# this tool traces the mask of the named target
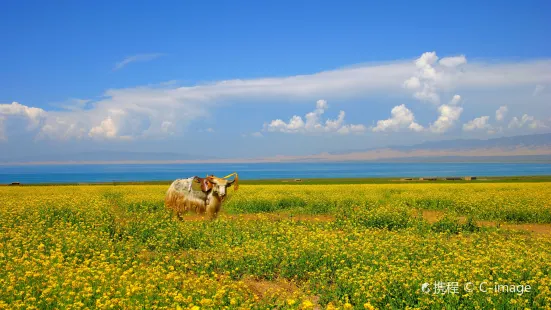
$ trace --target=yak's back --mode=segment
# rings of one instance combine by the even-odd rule
[[[188,178],[186,179],[178,179],[173,182],[169,188],[167,192],[167,198],[174,195],[179,196],[183,196],[191,199],[195,199],[204,200],[207,198],[207,194],[203,192],[200,188],[200,183],[194,182],[194,178]]]

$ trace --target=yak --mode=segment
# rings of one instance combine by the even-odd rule
[[[223,178],[218,178],[213,175],[202,178],[196,176],[184,179],[178,179],[173,182],[167,191],[165,198],[165,207],[180,219],[182,219],[182,215],[190,211],[201,215],[206,213],[210,219],[216,218],[220,210],[227,193],[227,189],[234,184],[234,190],[238,190],[238,177],[237,173],[233,173]],[[230,176],[234,176],[233,180],[228,180]]]

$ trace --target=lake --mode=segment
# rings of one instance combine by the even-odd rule
[[[193,176],[204,176],[210,173],[221,177],[234,172],[238,172],[240,179],[331,178],[401,177],[492,176],[551,175],[551,164],[539,163],[374,163],[348,162],[346,163],[263,163],[241,164],[142,164],[110,165],[54,165],[32,166],[0,166],[0,183],[20,182],[24,184],[33,183],[57,183],[147,181],[171,180]]]

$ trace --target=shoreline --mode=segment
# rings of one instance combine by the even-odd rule
[[[415,178],[407,177],[381,177],[359,178],[318,178],[300,179],[300,182],[295,179],[239,179],[239,185],[301,185],[336,184],[452,184],[463,183],[467,184],[471,183],[513,183],[536,182],[551,182],[551,175],[526,175],[524,176],[479,176],[474,180],[465,180],[463,176],[459,176],[454,180],[446,180],[446,177],[437,177],[436,180],[420,180],[419,177]],[[22,183],[16,184],[2,183],[0,186],[18,187],[23,186],[101,186],[110,185],[114,186],[129,185],[170,185],[174,180],[153,180],[149,181],[125,181],[95,182],[76,182]]]

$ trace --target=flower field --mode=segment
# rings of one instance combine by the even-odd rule
[[[231,191],[218,219],[210,221],[191,215],[180,221],[172,218],[162,205],[168,185],[20,186],[0,186],[0,309],[135,309],[414,309],[551,309],[551,234],[509,229],[506,225],[538,224],[543,227],[551,224],[551,183],[377,184],[310,185],[306,184],[260,185],[241,185],[238,192]],[[439,216],[429,221],[423,215],[427,210]]]

